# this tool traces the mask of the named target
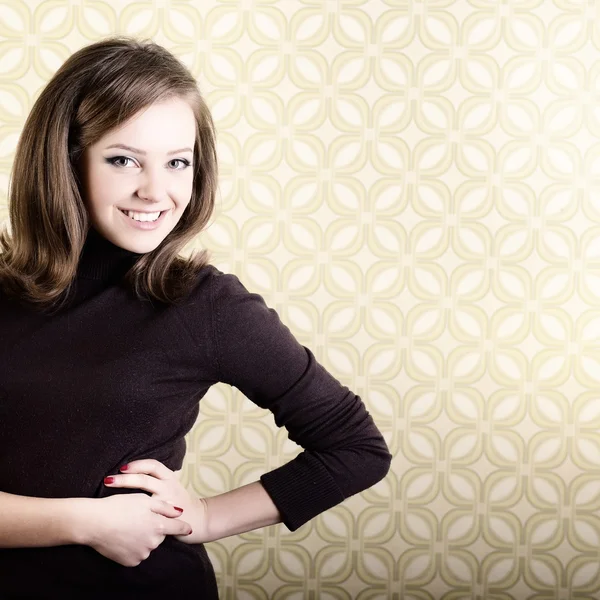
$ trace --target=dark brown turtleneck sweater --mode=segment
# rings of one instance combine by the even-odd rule
[[[141,255],[119,248],[91,228],[79,264],[75,293],[68,307],[49,317],[0,296],[0,490],[25,496],[100,498],[119,493],[140,493],[137,489],[106,487],[103,477],[119,473],[119,466],[140,458],[155,458],[173,470],[180,470],[186,449],[185,436],[196,423],[201,399],[212,385],[221,381],[239,389],[248,399],[273,413],[276,425],[286,428],[289,438],[304,449],[297,457],[259,478],[281,513],[285,526],[293,531],[317,515],[381,480],[389,470],[391,454],[361,399],[320,366],[310,349],[300,344],[259,294],[248,291],[238,278],[209,265],[200,270],[193,292],[178,307],[158,307],[154,302],[137,300],[124,286],[120,278]],[[138,567],[123,567],[84,545],[0,549],[0,598],[78,597],[83,598],[164,598],[167,593],[177,598],[217,598],[214,573],[203,544],[190,545],[169,536]]]

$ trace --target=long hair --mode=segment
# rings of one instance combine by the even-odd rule
[[[209,109],[201,95],[195,79],[185,66],[166,49],[150,40],[139,40],[126,36],[113,36],[79,49],[64,62],[43,90],[30,111],[17,145],[9,188],[9,230],[5,227],[0,233],[0,283],[5,293],[46,312],[60,309],[66,300],[77,273],[77,267],[90,224],[89,217],[82,199],[81,179],[78,167],[80,156],[87,147],[149,105],[176,97],[185,100],[193,110],[196,124],[192,192],[190,201],[176,226],[156,249],[140,257],[124,276],[125,283],[136,295],[168,304],[176,303],[191,290],[198,270],[209,262],[211,255],[206,249],[187,258],[178,256],[178,252],[205,228],[213,212],[218,181],[215,128]]]

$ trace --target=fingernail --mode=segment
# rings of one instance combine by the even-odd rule
[[[189,535],[193,533],[193,530],[190,530],[188,534]]]
[[[113,483],[114,479],[114,477],[110,476],[108,476],[104,478],[104,482],[105,484],[109,484]]]
[[[120,470],[127,470],[128,468],[128,464],[126,464],[122,466],[121,465]]]
[[[182,508],[175,506],[174,507],[175,509],[181,512],[183,512],[183,508]]]

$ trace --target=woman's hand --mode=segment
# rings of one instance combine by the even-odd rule
[[[151,552],[161,544],[167,535],[185,536],[190,530],[190,524],[185,522],[178,511],[171,505],[142,493],[133,494],[116,494],[105,498],[80,499],[86,502],[78,513],[82,523],[79,543],[90,546],[99,553],[117,563],[129,567],[138,565],[149,556]]]
[[[113,483],[104,483],[109,487],[120,487],[142,489],[152,493],[152,498],[156,498],[174,506],[183,508],[182,518],[190,525],[193,531],[192,535],[173,535],[176,539],[189,544],[200,543],[207,539],[208,526],[207,521],[207,506],[204,499],[191,496],[181,483],[178,476],[180,471],[174,472],[162,463],[154,459],[139,459],[120,467],[121,474],[113,476]]]

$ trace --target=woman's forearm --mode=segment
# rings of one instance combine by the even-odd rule
[[[186,536],[186,543],[200,543],[212,541],[281,522],[282,520],[280,513],[260,481],[256,481],[216,496],[199,499],[203,505],[200,510],[199,519],[203,519],[202,525],[196,526],[190,521],[193,531],[192,535]]]
[[[0,548],[44,547],[64,545],[78,543],[77,530],[80,520],[78,514],[87,506],[88,498],[48,498],[17,495],[6,492],[0,492]]]

